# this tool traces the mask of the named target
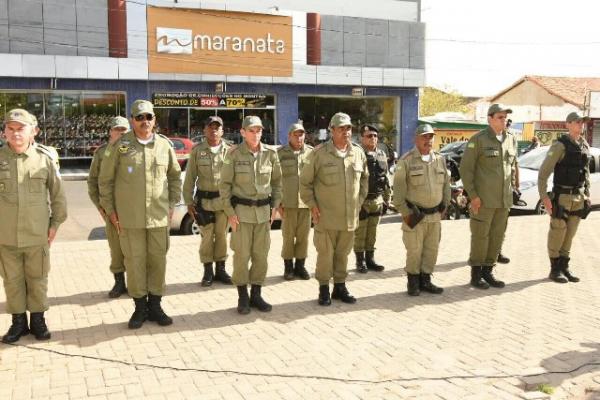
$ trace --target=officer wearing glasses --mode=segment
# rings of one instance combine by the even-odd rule
[[[129,329],[139,329],[146,320],[154,321],[163,326],[172,324],[172,319],[162,310],[161,301],[165,285],[166,255],[169,245],[169,222],[175,206],[181,197],[181,171],[174,152],[168,139],[154,132],[155,116],[152,103],[144,100],[136,100],[131,107],[131,122],[132,130],[124,135],[106,150],[99,177],[100,204],[118,232],[126,269],[128,293],[134,299],[135,310],[129,321]]]

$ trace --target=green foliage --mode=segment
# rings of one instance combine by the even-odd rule
[[[467,112],[468,110],[467,106],[468,100],[458,93],[454,92],[446,92],[430,87],[425,87],[422,92],[419,99],[419,112],[420,116],[431,116],[441,112]]]
[[[551,386],[547,384],[539,384],[536,389],[538,391],[546,394],[551,395],[554,393],[554,388]]]

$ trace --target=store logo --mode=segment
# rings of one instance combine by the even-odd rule
[[[192,54],[193,49],[192,30],[171,28],[157,27],[156,31],[157,43],[157,53],[178,54]]]

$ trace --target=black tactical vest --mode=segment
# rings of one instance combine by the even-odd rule
[[[590,155],[588,146],[579,146],[569,139],[568,135],[563,135],[557,140],[565,146],[565,154],[562,160],[556,164],[554,169],[553,184],[555,186],[571,188],[580,188],[584,186],[586,169],[588,166]]]
[[[377,149],[373,152],[365,150],[369,174],[369,183],[368,194],[375,194],[379,195],[384,193],[388,184],[387,175],[387,157],[381,150]]]

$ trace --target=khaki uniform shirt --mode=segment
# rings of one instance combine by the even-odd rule
[[[23,247],[43,245],[48,244],[48,228],[57,228],[67,219],[67,210],[66,199],[62,182],[54,161],[45,150],[32,145],[22,154],[15,154],[8,144],[0,148],[0,245]]]
[[[91,200],[96,207],[96,208],[100,208],[100,196],[98,184],[98,179],[100,172],[101,165],[104,158],[104,154],[108,144],[103,144],[97,148],[95,152],[91,163],[87,182],[88,186],[88,194]]]
[[[296,154],[294,150],[288,145],[279,148],[278,155],[280,160],[283,178],[282,199],[282,206],[285,208],[309,208],[300,198],[300,189],[299,178],[307,157],[313,150],[312,146],[305,144],[301,150]]]
[[[260,148],[256,156],[249,150],[245,142],[237,146],[232,146],[227,154],[223,164],[219,189],[227,217],[237,215],[240,221],[246,223],[264,223],[270,221],[271,213],[271,208],[278,208],[281,202],[281,169],[277,152],[271,147],[261,143]],[[231,196],[249,200],[261,200],[271,196],[271,204],[259,207],[238,205],[234,209],[231,205]]]
[[[116,211],[122,228],[131,229],[143,229],[165,227],[169,226],[168,216],[170,211],[181,199],[181,171],[174,151],[168,139],[158,134],[154,134],[153,141],[145,145],[140,144],[132,130],[124,135],[114,144],[107,147],[101,167],[99,176],[100,204],[108,215]]]
[[[394,177],[393,202],[395,206],[404,217],[412,213],[406,202],[407,201],[423,208],[432,208],[437,206],[442,202],[446,207],[450,201],[450,189],[449,176],[444,157],[437,153],[432,151],[430,152],[431,158],[430,162],[424,162],[419,151],[416,147],[407,153],[398,161]],[[425,215],[425,221],[432,222],[440,220],[440,213]]]
[[[556,141],[551,146],[540,168],[538,175],[538,188],[541,201],[549,195],[547,193],[548,189],[548,179],[554,171],[555,165],[563,159],[565,154],[565,147],[563,143]],[[590,176],[589,167],[585,169],[585,181],[583,189],[583,193],[584,199],[590,197]],[[581,147],[587,147],[589,150],[589,143],[581,136],[577,142],[573,141],[576,144]]]
[[[190,155],[186,170],[186,174],[183,186],[183,194],[185,205],[194,205],[194,188],[202,191],[219,192],[219,187],[223,162],[230,147],[231,146],[222,140],[220,149],[218,153],[212,153],[207,142],[202,143],[194,147]],[[202,206],[205,210],[212,211],[221,211],[224,207],[220,197],[213,199],[202,199]]]
[[[338,154],[332,140],[316,147],[306,160],[300,178],[300,195],[302,200],[309,208],[318,207],[320,211],[320,221],[314,226],[329,230],[354,231],[358,226],[358,217],[360,209],[368,193],[368,172],[366,156],[363,150],[360,146],[353,144],[349,147],[347,154],[343,158]]]
[[[469,141],[460,164],[460,173],[464,188],[471,199],[479,197],[482,203],[482,207],[489,208],[510,208],[512,204],[512,192],[516,185],[517,153],[517,140],[515,135],[509,132],[504,132],[502,143],[497,139],[493,130],[489,127],[474,135]]]

